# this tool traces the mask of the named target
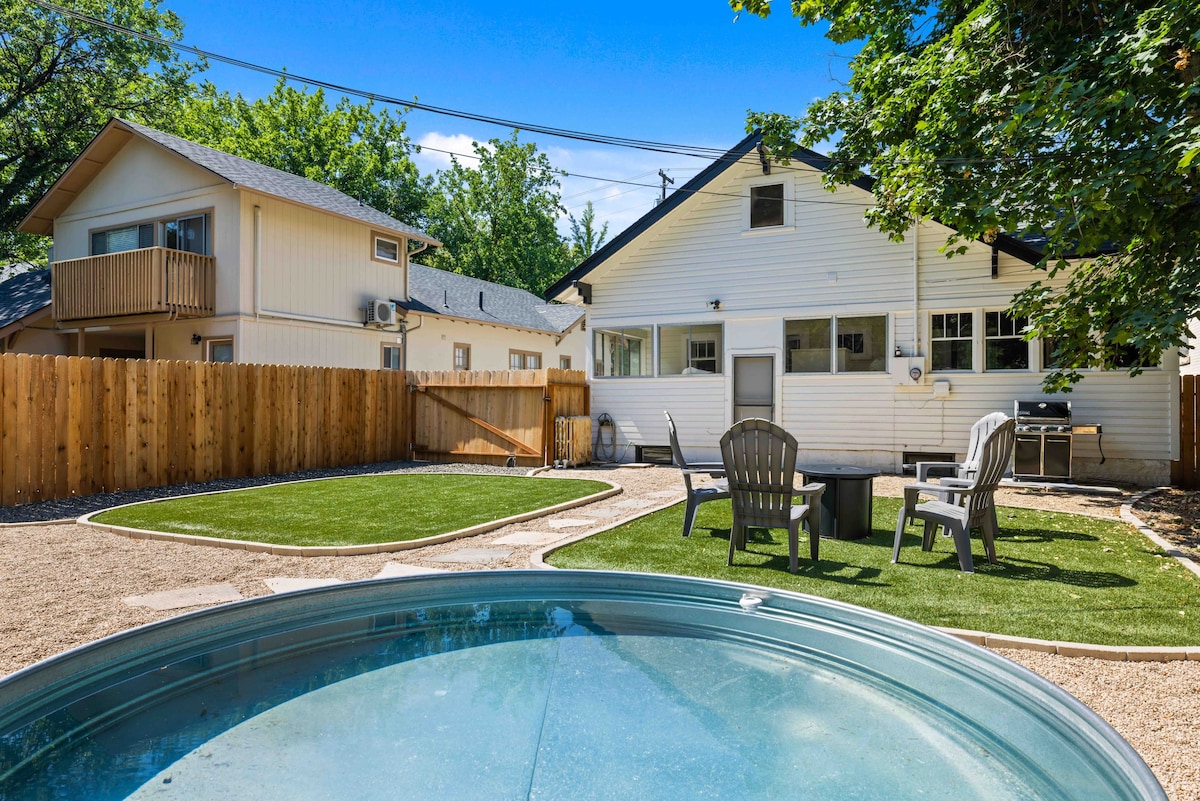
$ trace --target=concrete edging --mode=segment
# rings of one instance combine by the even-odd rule
[[[980,646],[991,648],[1035,651],[1069,657],[1085,657],[1113,661],[1149,661],[1162,662],[1183,660],[1200,661],[1200,647],[1116,646],[1046,640],[935,626],[940,631]],[[1170,555],[1182,562],[1186,568],[1200,576],[1200,566],[1162,538],[1131,512],[1131,505],[1164,488],[1156,488],[1137,495],[1121,506],[1120,515],[1122,520],[1132,525]],[[550,545],[531,554],[531,563],[534,568],[553,570],[558,569],[544,562],[545,557],[557,550],[597,534],[603,533],[637,518],[662,510],[678,503],[677,499],[596,529]]]
[[[618,484],[596,479],[586,479],[599,481],[609,485],[609,489],[573,500],[447,533],[419,539],[350,546],[293,546],[146,530],[93,522],[90,517],[112,510],[177,498],[202,496],[228,492],[241,492],[259,488],[251,487],[228,490],[220,490],[124,504],[92,512],[77,519],[76,523],[132,539],[142,539],[266,553],[274,555],[311,557],[324,556],[352,556],[394,552],[438,544],[487,532],[509,525],[564,511],[617,495],[624,491]],[[338,479],[346,476],[331,476],[269,485],[274,486]],[[463,475],[459,473],[423,473],[420,475]],[[388,473],[362,475],[393,475]]]

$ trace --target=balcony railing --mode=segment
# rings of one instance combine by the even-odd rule
[[[215,258],[162,247],[153,247],[110,254],[54,262],[52,266],[53,313],[56,320],[63,321],[116,317],[171,312],[180,317],[203,317],[215,314]]]

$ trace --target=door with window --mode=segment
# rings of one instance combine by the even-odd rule
[[[774,356],[737,356],[733,358],[734,374],[733,397],[733,423],[749,418],[760,418],[773,421],[774,397]]]

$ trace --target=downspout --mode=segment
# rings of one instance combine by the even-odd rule
[[[919,352],[919,234],[920,218],[914,221],[912,241],[913,245],[912,253],[913,263],[913,280],[912,284],[913,294],[913,335],[911,356],[917,356]]]
[[[254,310],[256,318],[260,317],[262,312],[261,301],[261,273],[262,251],[261,247],[262,233],[261,206],[255,204],[253,216],[253,259],[254,285],[253,289],[254,297]]]
[[[402,341],[402,361],[404,370],[408,370],[408,361],[407,357],[408,347],[408,335],[410,331],[418,330],[423,324],[423,316],[417,315],[418,322],[416,326],[410,327],[407,324],[407,315],[400,329]]]

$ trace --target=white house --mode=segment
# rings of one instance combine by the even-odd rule
[[[469,324],[442,314],[438,322],[406,320],[413,271],[429,269],[410,264],[410,256],[438,243],[425,233],[325,185],[123,120],[110,120],[20,224],[20,231],[53,236],[51,318],[56,336],[27,333],[9,340],[14,349],[77,355],[225,361],[366,368],[454,369],[454,342],[467,348],[472,369],[509,369],[509,350],[557,361],[573,346],[582,356],[582,335],[541,348],[544,339],[562,339],[581,314],[572,309],[573,321],[550,333],[546,320],[563,321],[567,314],[534,315],[535,330],[505,320],[499,325]],[[46,330],[46,322],[26,318],[14,324]]]
[[[932,221],[921,222],[900,244],[864,224],[863,213],[872,203],[868,178],[830,194],[821,184],[823,157],[807,150],[786,166],[763,162],[756,151],[757,137],[751,135],[552,287],[546,297],[586,305],[593,414],[613,417],[617,452],[632,460],[647,447],[668,444],[663,409],[673,413],[688,458],[718,459],[717,438],[735,420],[748,416],[769,417],[787,428],[801,443],[804,461],[839,462],[898,472],[904,464],[935,454],[964,455],[972,422],[993,410],[1013,414],[1015,401],[1047,398],[1040,387],[1053,353],[1050,343],[1021,341],[1022,322],[1006,313],[1013,294],[1044,274],[1031,268],[1040,254],[1026,242],[1002,234],[994,243],[972,242],[967,253],[949,258],[940,251],[950,230]],[[1178,355],[1168,351],[1159,365],[1131,379],[1123,368],[1089,371],[1072,392],[1054,398],[1071,402],[1074,423],[1102,426],[1102,436],[1074,436],[1073,476],[1152,484],[1168,482],[1170,459],[1178,457]]]

